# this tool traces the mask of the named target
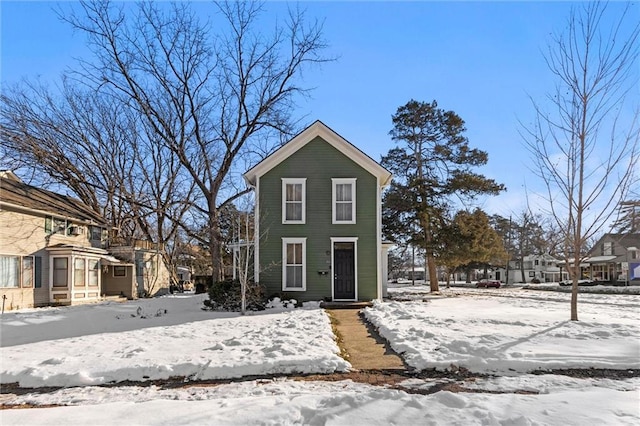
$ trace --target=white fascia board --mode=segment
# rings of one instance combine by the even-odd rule
[[[318,136],[373,175],[378,178],[383,187],[389,184],[392,176],[390,172],[327,126],[318,120],[304,130],[268,157],[246,172],[243,176],[245,180],[249,185],[254,186],[257,178],[263,175],[302,148]]]

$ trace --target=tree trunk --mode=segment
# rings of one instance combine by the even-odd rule
[[[437,275],[436,264],[433,253],[431,227],[431,223],[429,215],[424,215],[427,217],[423,217],[423,228],[425,231],[425,233],[426,264],[429,276],[430,290],[432,292],[439,292],[439,284]]]
[[[574,277],[572,285],[571,302],[571,312],[570,317],[571,321],[578,321],[577,303],[578,289],[578,278]]]
[[[221,256],[222,256],[222,246],[219,219],[218,209],[212,208],[209,215],[209,246],[212,271],[212,279],[214,283],[223,279],[223,272]]]
[[[437,275],[436,266],[435,260],[432,254],[428,254],[426,258],[429,275],[430,287],[430,292],[439,292],[439,283]]]

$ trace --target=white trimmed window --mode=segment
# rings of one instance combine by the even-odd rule
[[[305,204],[306,196],[306,178],[282,178],[282,224],[304,224],[306,215],[305,212],[306,208]]]
[[[0,288],[17,288],[21,287],[26,288],[38,287],[41,287],[41,279],[37,274],[41,274],[41,261],[40,257],[28,256],[0,255]]]
[[[69,259],[66,257],[53,257],[53,287],[67,287],[68,283],[68,267]]]
[[[356,224],[356,178],[332,178],[332,224]]]
[[[89,286],[99,286],[99,281],[100,265],[98,260],[94,259],[88,259],[88,275],[89,279],[88,282]]]
[[[306,238],[283,238],[283,283],[282,287],[283,291],[306,291]]]
[[[2,255],[0,258],[0,288],[18,288],[20,285],[20,256],[8,256]]]
[[[86,284],[86,258],[74,258],[74,287],[84,287]]]

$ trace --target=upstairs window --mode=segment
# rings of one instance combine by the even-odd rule
[[[337,224],[356,224],[356,178],[339,179],[335,177],[332,181],[332,223]]]
[[[67,233],[67,229],[70,224],[71,223],[67,223],[67,220],[51,216],[47,216],[45,219],[45,231],[47,235],[54,234],[59,234],[64,235]]]
[[[614,253],[613,247],[613,243],[611,242],[604,242],[603,245],[602,251],[602,255],[613,255]]]
[[[73,226],[73,223],[69,220],[56,217],[52,216],[46,216],[45,219],[45,233],[48,235],[54,234],[65,235],[77,235],[82,232],[82,228],[78,226]]]
[[[282,223],[287,224],[304,224],[306,216],[306,179],[302,178],[282,178]]]
[[[107,230],[104,228],[97,226],[92,226],[90,227],[89,236],[90,240],[94,241],[98,241],[102,242],[106,241],[107,237]]]

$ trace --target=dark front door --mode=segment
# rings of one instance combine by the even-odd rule
[[[351,300],[355,299],[355,258],[354,254],[355,243],[351,242],[336,242],[334,245],[334,299],[341,300]]]

